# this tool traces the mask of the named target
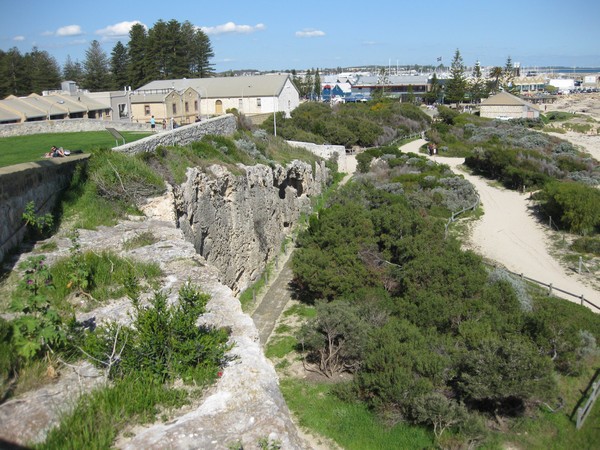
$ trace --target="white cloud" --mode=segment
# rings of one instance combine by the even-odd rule
[[[68,25],[70,26],[66,26],[59,28],[56,32],[56,36],[78,36],[83,34],[81,27],[78,25]]]
[[[232,22],[228,22],[224,24],[211,27],[200,27],[201,30],[208,35],[216,35],[230,33],[247,34],[255,32],[264,30],[266,28],[264,24],[260,23],[254,26],[246,25],[239,25]]]
[[[102,29],[96,31],[95,33],[104,37],[104,38],[121,37],[128,36],[131,28],[133,25],[140,24],[147,28],[142,22],[135,20],[137,21],[125,21],[112,25],[110,25]]]
[[[25,37],[21,35],[18,35],[13,37],[13,41],[24,41],[25,39]]]
[[[320,30],[309,29],[305,29],[301,31],[297,31],[295,34],[297,37],[304,38],[320,37],[325,36],[325,32],[324,32]]]

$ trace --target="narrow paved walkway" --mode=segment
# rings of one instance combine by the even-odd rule
[[[282,268],[276,268],[272,276],[274,278],[272,282],[267,284],[265,292],[262,298],[256,300],[260,302],[251,316],[259,332],[260,343],[265,346],[273,331],[276,321],[280,316],[291,297],[291,292],[289,284],[292,279],[293,275],[291,267],[291,251],[286,260],[282,264]]]
[[[431,158],[440,163],[448,165],[455,173],[459,173],[474,185],[480,196],[485,214],[473,224],[469,245],[474,251],[491,260],[498,262],[513,272],[518,273],[577,295],[584,295],[585,299],[600,306],[600,293],[589,284],[586,278],[563,266],[549,252],[551,236],[546,227],[539,222],[532,212],[533,203],[527,195],[491,185],[489,181],[481,177],[472,175],[461,169],[464,159],[435,156]],[[400,148],[404,151],[411,151],[417,153],[426,140],[417,140]],[[553,294],[574,302],[579,303],[578,299],[555,290]],[[596,313],[600,310],[591,307]]]
[[[289,285],[293,277],[291,266],[291,256],[293,252],[293,242],[290,248],[276,266],[262,294],[257,297],[257,306],[251,316],[259,332],[260,343],[265,346],[274,330],[275,324],[282,313],[287,304],[291,299],[291,291]],[[354,155],[346,155],[344,162],[340,169],[347,173],[346,176],[340,184],[345,184],[355,172],[357,163]]]

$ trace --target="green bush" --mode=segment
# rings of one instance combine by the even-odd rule
[[[583,235],[587,235],[596,232],[600,223],[600,193],[596,188],[587,186],[576,182],[553,182],[547,184],[538,196],[545,211],[549,215],[563,226],[569,231]]]
[[[571,250],[581,253],[590,253],[600,257],[600,237],[587,237],[581,237],[575,240],[571,245]]]
[[[86,341],[86,351],[98,361],[103,361],[111,370],[111,376],[125,377],[141,371],[160,383],[180,377],[186,382],[194,382],[201,385],[215,378],[219,367],[223,362],[228,334],[225,330],[195,325],[199,317],[204,311],[209,296],[198,291],[197,288],[188,283],[179,290],[179,301],[177,305],[169,306],[165,294],[157,292],[151,300],[149,306],[143,306],[134,298],[135,315],[133,325],[129,327],[121,327],[114,323],[88,334]],[[117,359],[113,353],[114,348],[122,348],[122,353]]]

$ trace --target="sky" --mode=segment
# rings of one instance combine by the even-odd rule
[[[62,67],[68,55],[74,61],[83,62],[92,41],[97,39],[108,56],[118,40],[127,45],[129,28],[137,22],[151,28],[158,20],[189,21],[209,35],[215,56],[212,60],[216,71],[255,69],[261,71],[387,65],[393,66],[437,64],[438,58],[447,66],[458,48],[467,67],[479,60],[482,66],[504,66],[508,56],[523,67],[557,66],[576,67],[600,67],[600,0],[582,0],[574,2],[550,0],[505,0],[501,2],[485,0],[392,0],[366,1],[344,0],[337,2],[302,0],[293,2],[257,0],[250,1],[222,0],[171,3],[167,0],[103,0],[99,1],[31,0],[0,0],[0,49],[5,51],[16,46],[23,55],[36,47],[49,53]]]

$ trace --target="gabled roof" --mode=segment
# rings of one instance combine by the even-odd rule
[[[10,110],[3,108],[1,102],[0,104],[0,122],[6,122],[19,121],[21,120],[21,116],[15,113]]]
[[[174,89],[179,91],[184,90],[190,87],[194,89],[204,98],[258,97],[272,97],[280,94],[290,76],[289,74],[280,75],[265,75],[230,77],[200,78],[186,79],[161,80],[153,81],[143,86],[136,90],[134,95],[140,95],[144,91],[152,91],[157,92],[170,90]]]
[[[27,119],[32,118],[42,118],[47,116],[46,112],[38,107],[29,104],[25,102],[20,98],[19,98],[12,95],[0,101],[5,108],[12,111],[20,113]]]
[[[507,92],[500,92],[486,99],[481,101],[481,106],[525,106],[529,107],[533,109],[538,109],[533,105],[518,97]]]

